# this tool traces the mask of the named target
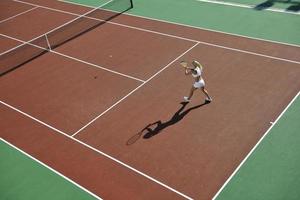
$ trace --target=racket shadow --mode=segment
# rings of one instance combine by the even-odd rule
[[[183,111],[187,105],[189,103],[185,102],[180,102],[181,106],[168,121],[164,122],[163,122],[160,120],[157,121],[149,124],[138,133],[133,136],[128,140],[126,144],[128,145],[132,145],[133,144],[138,140],[140,139],[143,134],[143,139],[149,139],[154,136],[162,132],[166,128],[175,124],[182,120],[187,114],[193,110],[197,109],[207,104],[209,104],[209,102],[205,102],[201,104],[190,108],[184,111]]]
[[[137,140],[139,140],[143,132],[140,132],[134,135],[129,139],[128,140],[126,143],[127,146],[134,144]]]

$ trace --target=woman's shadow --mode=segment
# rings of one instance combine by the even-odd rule
[[[171,117],[171,119],[165,122],[163,122],[160,120],[157,121],[153,123],[149,124],[143,129],[142,129],[140,133],[144,133],[144,131],[146,131],[145,135],[143,137],[144,139],[148,139],[158,134],[163,130],[168,127],[177,123],[185,117],[189,112],[193,110],[201,107],[209,103],[207,101],[202,104],[192,107],[184,111],[183,111],[185,107],[186,107],[188,103],[186,102],[180,102],[181,106],[177,112]]]

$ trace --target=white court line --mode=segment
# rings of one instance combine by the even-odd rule
[[[228,6],[235,7],[245,8],[250,9],[256,9],[254,8],[258,5],[239,4],[240,3],[227,2],[216,0],[194,0],[200,2],[216,4]],[[265,10],[275,12],[284,13],[289,14],[300,15],[300,12],[294,12],[282,9],[276,8],[267,8],[263,10]]]
[[[242,161],[239,165],[230,176],[218,191],[214,196],[212,200],[215,200],[222,191],[230,181],[233,177],[247,160],[255,150],[258,146],[268,134],[273,127],[279,120],[287,110],[297,98],[299,96],[300,92],[300,90],[296,95],[290,102],[277,118],[272,124],[269,128],[260,139],[247,155]]]
[[[77,183],[69,178],[65,176],[59,172],[42,162],[29,154],[15,146],[4,139],[2,138],[0,138],[0,140],[23,154],[33,160],[41,165],[51,171],[63,178],[69,182],[73,184],[82,190],[86,192],[97,199],[102,200],[102,198],[101,198],[87,189]]]
[[[102,116],[114,107],[120,103],[125,99],[136,91],[155,77],[177,60],[192,49],[200,43],[196,43],[191,47],[176,58],[156,73],[153,75],[147,80],[139,86],[126,95],[110,107],[96,117],[88,123],[73,134],[72,137],[76,136],[79,133],[84,129],[95,121],[100,117]]]
[[[116,162],[122,166],[126,167],[127,169],[131,170],[140,175],[154,182],[171,191],[187,199],[192,200],[192,198],[182,193],[163,183],[140,171],[134,168],[115,158],[91,146],[67,134],[47,124],[20,110],[2,101],[0,101],[0,103],[25,116],[57,132],[74,141],[82,145],[91,150],[96,152],[109,159]]]
[[[22,12],[10,17],[0,21],[0,23],[2,23],[12,19],[19,16],[29,12],[38,8],[40,7],[38,6],[36,6],[32,8],[23,12]],[[3,9],[2,7],[1,9]]]
[[[164,20],[155,18],[138,15],[129,13],[123,13],[123,15],[133,16],[139,18],[141,18],[149,20],[157,21],[161,22],[166,23],[188,27],[196,29],[201,30],[218,33],[221,33],[227,35],[240,37],[248,39],[266,42],[270,43],[279,44],[287,46],[298,47],[300,48],[300,45],[276,41],[265,39],[242,35],[234,33],[232,33],[216,30],[211,29],[198,26],[195,26],[181,23]],[[67,4],[71,4],[78,5],[84,7],[91,8],[95,8],[92,6],[90,6],[83,4],[80,3],[63,0],[56,0]],[[19,0],[15,0],[13,1],[17,1]],[[23,3],[25,3],[24,1]]]
[[[142,31],[149,32],[156,34],[170,37],[184,40],[194,42],[198,42],[205,45],[212,46],[225,49],[239,52],[247,54],[256,55],[256,56],[265,57],[271,59],[277,60],[294,63],[299,64],[300,64],[300,61],[296,61],[288,59],[280,58],[281,57],[271,56],[267,55],[253,52],[251,51],[243,50],[235,48],[228,47],[211,43],[207,42],[200,41],[187,38],[159,32],[149,30],[132,26],[125,25],[109,21],[105,22],[108,23],[113,24],[121,26],[138,30]],[[37,6],[39,6],[46,9],[53,10],[60,12],[67,13],[73,15],[78,15],[76,14],[51,8],[39,5]],[[85,17],[87,18],[94,19],[100,21],[104,21],[90,17]],[[26,2],[25,4],[34,5],[38,5],[36,4],[28,3]],[[21,2],[22,4],[22,1],[16,0],[13,1]]]
[[[61,56],[72,60],[86,64],[90,66],[98,68],[115,74],[131,79],[144,83],[145,81],[135,77],[118,72],[101,66],[76,58],[56,51],[47,49],[31,43],[30,42],[26,42],[22,40],[0,33],[1,36],[14,40],[20,42],[22,42],[22,44],[15,47],[5,52],[0,54],[0,56],[1,56],[16,49],[21,46],[26,45],[34,46],[34,47],[50,52]],[[50,49],[50,46],[49,47]]]

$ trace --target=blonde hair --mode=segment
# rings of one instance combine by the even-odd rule
[[[192,63],[195,68],[198,67],[199,67],[202,72],[203,68],[202,66],[198,61],[194,60],[193,62],[192,60]]]

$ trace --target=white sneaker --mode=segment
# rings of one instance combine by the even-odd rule
[[[187,98],[189,97],[184,96],[184,98],[183,96],[184,102],[189,102],[191,101]]]
[[[210,98],[208,98],[206,96],[205,101],[209,102],[213,101],[212,100],[211,96]]]

